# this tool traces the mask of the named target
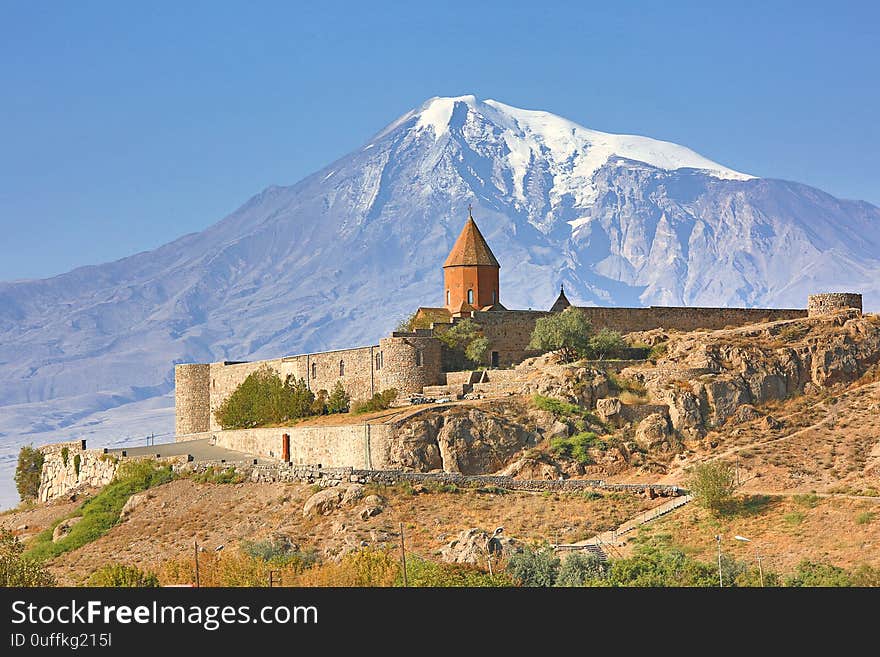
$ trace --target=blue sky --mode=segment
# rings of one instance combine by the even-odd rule
[[[837,196],[880,203],[880,178],[877,174],[880,47],[877,3],[735,2],[473,2],[247,2],[0,2],[0,280],[42,277],[144,251],[214,223],[270,184],[290,184],[359,146],[386,124],[431,96],[473,94],[525,108],[548,110],[596,130],[641,134],[677,142],[738,171],[809,183]]]

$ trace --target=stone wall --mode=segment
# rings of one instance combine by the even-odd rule
[[[388,443],[393,432],[391,425],[377,424],[347,424],[349,425],[266,428],[226,430],[211,432],[212,443],[218,446],[270,459],[282,459],[283,434],[290,435],[290,461],[294,464],[320,464],[326,467],[358,467],[375,468],[387,467]]]
[[[211,363],[207,382],[209,401],[209,423],[206,428],[191,419],[183,412],[184,419],[178,419],[177,423],[183,427],[193,426],[191,430],[176,433],[193,433],[206,430],[218,432],[222,428],[216,420],[215,412],[227,397],[253,372],[263,367],[270,367],[284,379],[289,375],[298,379],[303,379],[311,390],[316,392],[322,389],[331,391],[338,380],[354,401],[368,399],[378,390],[375,366],[379,348],[374,346],[358,348],[292,356],[276,359],[240,363],[228,362]],[[181,416],[180,407],[176,406],[176,415]],[[187,398],[197,396],[190,391]]]
[[[425,386],[438,385],[446,381],[442,369],[441,343],[437,338],[419,333],[406,333],[394,332],[391,337],[380,340],[379,346],[381,367],[378,372],[381,390],[395,388],[398,392],[398,399],[420,392]]]
[[[118,460],[106,454],[103,449],[86,449],[84,440],[45,445],[39,448],[44,455],[38,498],[42,503],[59,498],[80,487],[102,487],[111,482],[117,468]]]
[[[207,364],[183,364],[175,366],[175,434],[186,434],[209,430],[211,423],[210,388],[210,372],[211,366]]]
[[[861,313],[863,309],[862,302],[862,295],[855,293],[828,293],[824,294],[819,294],[809,295],[808,300],[808,315],[811,317],[830,313],[846,309],[857,309]]]

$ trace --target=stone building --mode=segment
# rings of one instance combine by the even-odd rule
[[[492,367],[509,367],[534,354],[528,346],[536,320],[551,313],[559,312],[572,305],[561,287],[559,296],[547,311],[509,310],[501,304],[500,265],[470,213],[444,265],[443,307],[420,307],[414,316],[414,325],[423,327],[407,332],[395,332],[373,345],[356,348],[290,356],[264,361],[177,365],[175,369],[176,432],[178,436],[220,430],[214,411],[250,374],[265,365],[282,375],[303,379],[311,391],[330,390],[340,381],[353,400],[367,399],[375,393],[391,388],[397,389],[399,400],[420,392],[426,387],[444,384],[450,359],[444,357],[445,348],[437,336],[461,321],[471,320],[489,343],[489,361]],[[809,315],[805,309],[713,308],[652,306],[636,308],[600,307],[580,307],[596,330],[604,327],[623,333],[659,328],[685,330],[716,329],[765,321],[800,318]],[[848,308],[861,309],[861,295],[848,293],[810,295],[809,316]]]

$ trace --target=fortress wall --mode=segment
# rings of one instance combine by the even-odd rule
[[[862,303],[862,295],[855,293],[828,293],[824,294],[819,294],[809,295],[808,300],[808,313],[811,317],[839,311],[846,309],[856,309],[861,312],[863,308]]]
[[[192,433],[209,430],[211,423],[210,394],[210,364],[182,364],[175,366],[175,434],[182,434]]]
[[[581,307],[595,329],[607,328],[624,333],[662,328],[689,331],[700,329],[722,329],[728,326],[740,326],[753,323],[805,317],[808,313],[803,309],[716,308],[686,307],[662,307],[652,306],[645,308],[627,308]]]
[[[288,375],[305,380],[310,389],[316,392],[322,388],[330,392],[337,381],[341,381],[352,399],[367,399],[373,395],[375,385],[373,365],[374,347],[356,348],[242,363],[229,363],[219,362],[208,365],[193,365],[177,366],[176,373],[183,368],[209,368],[205,371],[185,369],[187,385],[182,392],[176,389],[176,431],[177,435],[222,430],[213,414],[226,398],[252,373],[262,367],[269,367],[277,372],[283,379]],[[344,363],[343,373],[340,377],[340,362]],[[207,390],[203,395],[199,395],[198,390]]]
[[[103,449],[86,449],[86,440],[77,440],[45,445],[39,448],[44,457],[38,494],[39,502],[45,502],[56,499],[81,486],[101,487],[109,483],[115,476],[118,460],[105,454]]]
[[[540,353],[527,349],[537,319],[549,315],[549,312],[539,311],[491,311],[487,312],[474,312],[474,321],[480,325],[484,335],[490,342],[490,351],[497,351],[499,355],[499,366],[505,367],[520,363],[524,358]]]
[[[282,459],[283,434],[290,435],[290,462],[294,464],[320,464],[325,467],[387,468],[388,443],[392,428],[381,424],[351,424],[334,426],[263,428],[218,431],[213,433],[214,443],[218,446],[270,459]]]
[[[436,338],[413,333],[396,333],[391,337],[380,340],[381,367],[378,371],[378,390],[394,388],[398,391],[398,399],[416,393],[420,393],[425,386],[440,385],[446,381],[442,371],[442,353],[440,341]]]
[[[363,347],[287,357],[282,359],[283,375],[292,374],[296,377],[304,379],[311,390],[316,392],[322,389],[331,392],[337,381],[341,381],[351,398],[357,400],[369,399],[378,390],[375,378],[375,356],[378,351],[376,346]],[[340,374],[340,363],[344,365]]]

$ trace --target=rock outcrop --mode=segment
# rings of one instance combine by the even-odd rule
[[[419,471],[443,470],[465,474],[481,474],[494,472],[502,468],[519,451],[537,443],[537,435],[520,424],[497,413],[480,408],[462,406],[421,414],[403,424],[397,431],[397,441],[391,446],[388,457],[393,464],[399,467]]]
[[[485,530],[477,528],[472,528],[463,531],[452,541],[441,550],[441,558],[448,563],[455,563],[486,564],[490,556],[494,560],[522,551],[523,547],[521,543],[515,539],[502,536],[494,536]]]

